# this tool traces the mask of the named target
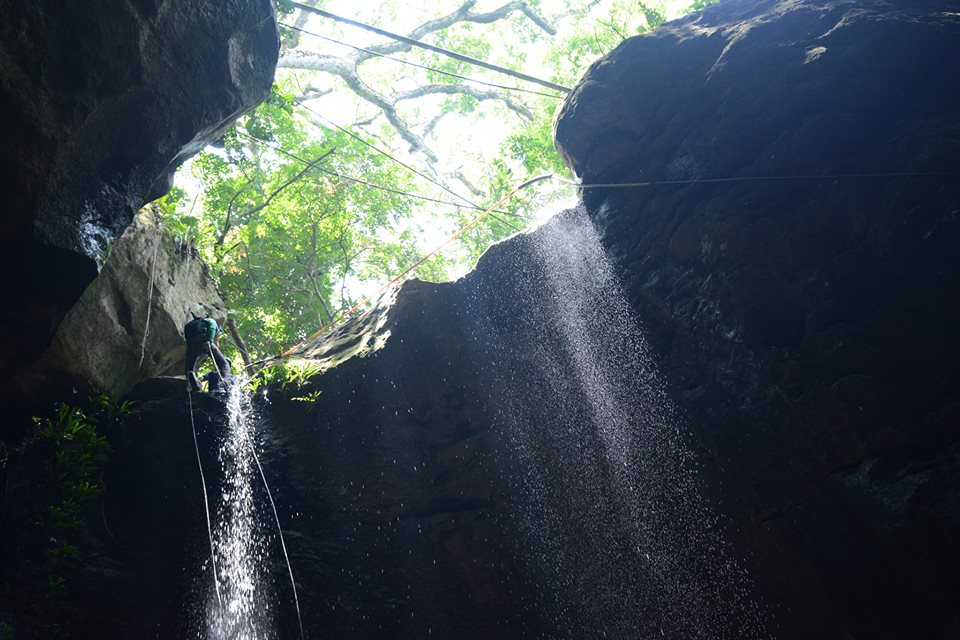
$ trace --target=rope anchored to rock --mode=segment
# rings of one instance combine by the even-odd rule
[[[295,356],[296,352],[372,301],[467,231],[475,226],[522,190],[540,182],[553,181],[580,189],[614,189],[637,188],[666,185],[690,185],[747,182],[859,179],[920,178],[960,178],[959,174],[943,172],[874,172],[813,175],[783,175],[685,179],[681,180],[657,180],[615,183],[581,183],[549,173],[534,177],[523,182],[425,255],[399,273],[373,293],[367,296],[315,332],[284,352],[252,363],[245,368],[264,365]]]

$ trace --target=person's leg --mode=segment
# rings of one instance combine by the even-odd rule
[[[188,384],[192,391],[200,392],[202,388],[194,370],[198,359],[204,353],[196,345],[188,343],[186,357],[186,376]]]
[[[212,342],[208,343],[211,354],[216,364],[219,373],[223,376],[229,375],[231,371],[230,361],[224,356],[215,343]]]

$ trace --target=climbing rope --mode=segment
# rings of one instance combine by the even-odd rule
[[[276,523],[278,534],[293,592],[295,607],[297,614],[300,638],[304,640],[304,634],[297,590],[292,568],[287,550],[279,517],[275,502],[254,445],[251,440],[251,451],[268,497]],[[222,384],[228,384],[214,356],[211,342],[207,341],[208,352]],[[208,528],[209,526],[209,514],[208,516]]]
[[[340,173],[323,167],[259,138],[237,129],[236,133],[241,136],[247,138],[290,158],[313,167],[322,173],[360,184],[375,189],[380,190],[409,198],[451,206],[457,208],[483,211],[482,207],[474,205],[466,205],[402,191],[380,185],[358,178]],[[516,215],[502,210],[496,210],[497,213],[504,213],[510,215]]]
[[[300,10],[318,15],[346,24],[416,47],[434,52],[470,64],[508,75],[552,89],[566,93],[570,93],[571,89],[561,85],[484,61],[451,51],[375,27],[316,8],[305,5],[298,2],[293,2],[294,6]]]
[[[293,347],[277,356],[261,360],[252,364],[261,364],[290,357],[300,348],[321,335],[341,320],[349,316],[395,284],[412,271],[492,213],[496,208],[510,199],[517,193],[531,184],[545,178],[542,176],[533,180],[523,183],[514,189],[439,245],[402,271],[385,284],[314,333]]]
[[[208,493],[200,455],[197,435],[192,402],[192,392],[189,379],[188,381],[187,388],[189,412],[193,438],[203,492],[204,504],[210,549],[211,559],[211,564],[213,572],[215,589],[219,607],[222,611],[223,607],[222,597],[219,586],[219,579],[212,530]]]
[[[374,145],[347,129],[337,124],[311,108],[299,100],[293,100],[296,104],[335,128],[398,164],[418,176],[426,180],[435,186],[468,204],[474,209],[481,210],[482,208],[475,203],[451,189],[437,180],[400,160],[388,152]],[[510,227],[516,231],[521,231],[519,228],[497,216],[491,214],[491,217]]]
[[[280,26],[314,37],[378,57],[439,74],[469,82],[510,91],[522,92],[562,100],[563,96],[513,86],[503,85],[456,74],[385,54],[345,42],[337,39],[312,32],[296,26],[281,22]]]
[[[289,576],[293,592],[295,606],[298,620],[299,630],[301,640],[304,640],[304,634],[296,584],[285,542],[277,508],[258,456],[251,442],[251,447],[254,459],[258,469],[270,503],[274,515],[279,537]]]
[[[144,332],[142,341],[140,358],[138,364],[138,370],[142,366],[145,356],[145,350],[149,332],[152,304],[152,298],[155,281],[155,273],[158,250],[162,242],[162,233],[158,233],[156,242],[154,248],[148,290],[148,295],[146,315]]]
[[[260,372],[269,363],[291,357],[295,352],[327,331],[343,319],[351,315],[392,286],[464,233],[473,227],[520,191],[539,182],[550,180],[582,189],[602,189],[635,188],[664,185],[687,185],[742,182],[856,179],[938,177],[939,178],[960,178],[960,175],[946,172],[875,172],[814,175],[783,175],[673,180],[662,180],[620,183],[581,183],[551,174],[544,174],[530,179],[522,183],[439,245],[402,271],[381,287],[319,329],[296,345],[278,355],[259,360],[245,367],[261,366]]]
[[[846,179],[907,178],[937,177],[960,178],[960,174],[944,172],[876,172],[874,173],[856,173],[809,175],[785,175],[753,176],[675,180],[666,180],[620,183],[580,183],[551,174],[540,176],[535,180],[548,179],[583,189],[592,188],[614,189],[619,188],[633,188],[666,185],[686,185],[724,183],[770,181],[808,181]]]

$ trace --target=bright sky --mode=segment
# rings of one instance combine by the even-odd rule
[[[439,155],[441,171],[461,171],[476,182],[480,180],[490,159],[495,156],[504,140],[520,121],[517,115],[485,100],[469,118],[452,115],[443,117],[428,145]],[[411,3],[393,14],[384,14],[383,4],[376,2],[358,3],[354,0],[330,0],[323,6],[328,11],[403,34],[427,20],[446,14],[461,6],[462,2]],[[378,110],[341,86],[336,92],[311,102],[310,106],[334,122],[346,126],[376,114]],[[360,67],[360,75],[374,89],[384,94],[417,87],[421,74],[410,75],[406,67],[390,61],[372,61]],[[363,30],[312,15],[305,29],[359,46],[370,46],[387,40]],[[425,251],[437,245],[453,231],[452,222],[437,223],[430,212],[436,205],[424,208],[424,216],[413,222],[423,227],[422,246]],[[538,77],[548,77],[542,43],[529,43],[523,51],[526,60],[519,70]],[[303,34],[300,47],[317,53],[340,56],[350,53],[352,49]],[[554,20],[567,10],[561,0],[543,0],[539,5],[540,12],[559,29],[561,38],[571,26],[569,20]],[[297,72],[300,81],[322,89],[335,87],[337,82],[332,75],[314,72]],[[512,78],[478,68],[467,75],[503,84],[541,89]],[[554,194],[554,201],[544,209],[543,218],[573,203],[575,197],[571,189]],[[593,10],[601,18],[612,14],[615,7],[634,6],[621,0],[599,0]],[[675,17],[693,0],[667,0],[663,5],[669,18]],[[422,168],[424,160],[409,153],[404,143],[391,151],[409,163]],[[401,113],[414,125],[423,125],[417,114],[418,106],[412,102],[402,104]],[[195,193],[197,186],[188,169],[178,174],[177,185]],[[474,11],[489,11],[502,5],[505,0],[479,0]],[[422,101],[424,114],[433,112],[427,102],[439,103],[440,97],[431,97]],[[551,187],[545,183],[537,188],[547,198]],[[464,195],[467,190],[456,181],[450,186]],[[291,72],[280,70],[277,78],[289,78]],[[497,47],[494,43],[489,57],[497,59]],[[291,21],[289,15],[280,21]],[[396,57],[408,57],[403,52]]]
[[[462,170],[470,176],[470,165],[481,163],[496,152],[509,129],[504,120],[493,113],[496,109],[490,103],[481,103],[478,116],[465,123],[455,118],[445,118],[437,128],[437,134],[430,144],[442,158],[469,159],[469,162],[456,162],[446,168],[449,170]],[[394,32],[405,33],[426,21],[448,13],[461,6],[462,2],[412,3],[404,7],[404,11],[395,15],[383,15],[379,2],[358,3],[354,0],[332,0],[324,5],[325,9],[333,13],[378,26]],[[341,124],[349,124],[376,112],[376,108],[359,100],[347,99],[339,92],[313,102],[332,120]],[[311,16],[306,29],[359,46],[369,46],[386,42],[384,38],[352,26],[339,24],[319,16]],[[528,46],[525,51],[527,62],[520,71],[538,77],[548,77],[542,58],[541,45],[537,43]],[[300,44],[320,53],[343,55],[353,52],[350,48],[303,35]],[[559,0],[543,0],[539,5],[540,13],[550,20],[566,11],[564,3]],[[383,93],[416,88],[417,79],[404,75],[401,67],[399,77],[391,87],[373,87]],[[477,68],[470,76],[505,84],[525,85],[522,81]],[[693,0],[667,0],[661,3],[669,19],[678,16]],[[488,11],[503,5],[503,0],[480,0],[474,10],[478,12]],[[314,83],[321,88],[333,88],[333,77],[318,75]],[[600,0],[594,10],[602,15],[604,8],[613,4],[615,0]],[[569,21],[555,21],[562,37],[565,27],[569,28]],[[384,60],[383,65],[399,64]],[[534,89],[542,89],[534,85],[527,85]],[[491,57],[496,57],[495,47]]]

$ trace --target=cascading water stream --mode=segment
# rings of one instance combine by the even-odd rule
[[[218,395],[225,393],[227,427],[219,442],[217,459],[220,465],[222,488],[214,522],[211,526],[206,484],[199,448],[197,454],[204,491],[214,584],[207,597],[204,631],[199,636],[213,640],[270,640],[277,637],[274,621],[272,580],[269,574],[269,553],[263,506],[256,501],[261,482],[271,510],[292,590],[300,637],[304,638],[298,595],[276,505],[256,449],[254,415],[244,379],[229,378]],[[190,407],[191,421],[196,444],[196,428],[191,397]]]
[[[590,222],[581,209],[559,214],[535,233],[518,236],[500,254],[497,267],[468,280],[456,292],[463,304],[462,319],[469,359],[482,365],[482,390],[487,392],[495,423],[490,436],[498,441],[511,513],[519,531],[523,580],[536,589],[532,623],[548,630],[542,637],[643,639],[680,638],[687,640],[768,638],[764,614],[750,597],[750,583],[735,561],[699,491],[692,458],[677,416],[661,383],[640,323],[628,302]],[[266,480],[256,456],[250,400],[238,384],[231,384],[227,406],[229,421],[218,456],[223,476],[223,497],[217,506],[213,537],[224,607],[220,608],[210,587],[205,639],[275,639],[279,605],[268,567],[267,498],[257,487]]]
[[[227,384],[227,427],[217,456],[222,472],[222,491],[213,528],[213,545],[219,574],[222,608],[214,598],[208,601],[206,621],[206,637],[212,640],[267,640],[275,637],[270,582],[267,570],[268,560],[267,538],[256,501],[257,469],[254,453],[254,425],[249,397],[239,380]]]
[[[478,285],[469,303],[475,358],[496,363],[494,384],[500,431],[513,460],[516,501],[514,506],[528,553],[527,569],[538,586],[540,612],[551,621],[555,637],[661,638],[708,639],[766,637],[764,616],[749,595],[749,581],[736,564],[698,490],[692,460],[635,313],[630,306],[591,223],[582,208],[562,213],[536,231],[513,241],[527,244],[511,266],[510,290]]]

